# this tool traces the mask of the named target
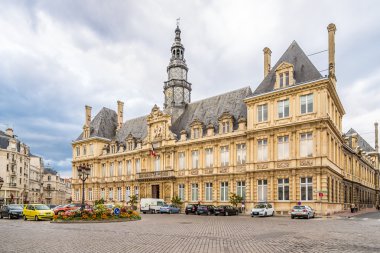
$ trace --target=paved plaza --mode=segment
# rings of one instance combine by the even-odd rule
[[[1,252],[114,252],[179,252],[183,253],[188,252],[296,252],[380,252],[380,217],[379,213],[349,218],[318,218],[309,220],[303,219],[292,220],[287,217],[252,218],[248,216],[217,217],[213,216],[177,215],[162,214],[142,215],[142,221],[96,224],[53,224],[49,222],[0,219],[0,238]]]

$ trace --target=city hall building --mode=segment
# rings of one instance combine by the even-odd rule
[[[181,42],[181,31],[177,25],[168,68],[168,79],[163,85],[164,100],[163,109],[155,105],[147,115],[123,121],[123,102],[118,101],[116,111],[104,107],[93,119],[90,106],[85,106],[85,121],[82,134],[72,143],[73,153],[72,169],[73,175],[73,202],[81,202],[82,182],[78,179],[77,167],[85,163],[91,167],[91,174],[85,183],[85,201],[90,204],[101,197],[107,202],[124,203],[135,193],[140,198],[161,198],[170,203],[172,196],[178,196],[186,203],[198,203],[218,205],[228,204],[231,193],[235,193],[243,197],[247,210],[259,202],[269,202],[273,204],[277,213],[286,213],[298,202],[309,205],[319,213],[328,214],[345,209],[352,203],[362,206],[371,206],[379,203],[379,159],[376,124],[376,143],[374,149],[353,129],[346,133],[342,133],[342,121],[345,111],[336,89],[335,62],[335,24],[328,25],[328,76],[322,76],[297,43],[293,41],[275,65],[271,67],[271,49],[264,48],[264,78],[255,90],[245,87],[198,101],[191,102],[191,90],[199,87],[188,82],[188,67],[184,58],[184,47]]]

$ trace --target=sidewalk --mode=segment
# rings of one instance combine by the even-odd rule
[[[366,208],[361,210],[360,210],[357,212],[353,213],[352,214],[350,209],[343,212],[333,214],[332,216],[339,217],[343,217],[348,218],[363,214],[370,213],[370,212],[374,212],[379,211],[375,208]]]

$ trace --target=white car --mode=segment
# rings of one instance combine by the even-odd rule
[[[158,213],[160,212],[160,208],[166,204],[163,199],[147,198],[142,198],[140,201],[140,212],[145,213],[143,214],[150,213]]]
[[[258,216],[274,216],[274,213],[275,211],[272,205],[268,203],[259,203],[261,204],[257,204],[252,210],[251,213],[251,217]]]

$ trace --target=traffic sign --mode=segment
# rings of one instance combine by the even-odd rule
[[[114,211],[115,216],[116,215],[120,215],[120,209],[119,208],[115,208]]]

